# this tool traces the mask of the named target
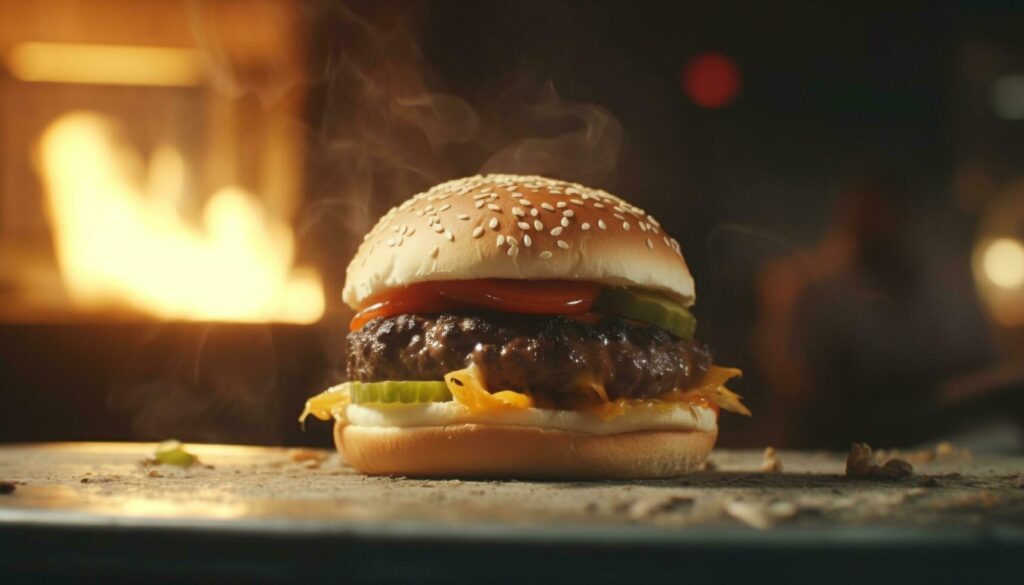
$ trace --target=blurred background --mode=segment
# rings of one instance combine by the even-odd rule
[[[295,422],[305,398],[344,376],[344,337],[351,314],[338,298],[346,265],[362,235],[387,208],[444,179],[491,171],[538,173],[609,189],[653,213],[680,242],[698,283],[698,336],[714,349],[718,363],[741,367],[746,375],[735,386],[755,412],[754,418],[724,417],[720,445],[845,449],[854,440],[891,448],[947,439],[981,450],[1024,453],[1024,36],[1024,10],[1010,2],[809,5],[732,3],[518,2],[356,2],[280,0],[0,0],[0,440],[162,440],[329,445],[329,425]]]

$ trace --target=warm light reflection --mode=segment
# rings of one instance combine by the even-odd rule
[[[238,187],[225,187],[210,197],[202,209],[197,227],[186,221],[180,213],[186,183],[185,166],[180,154],[168,146],[158,148],[147,166],[138,153],[118,140],[112,121],[91,113],[67,113],[49,126],[39,144],[39,163],[46,188],[59,265],[70,294],[76,303],[90,307],[120,304],[164,318],[196,320],[314,322],[324,314],[324,296],[320,277],[314,270],[293,267],[294,237],[287,223],[267,216],[257,199]]]
[[[202,81],[202,65],[198,51],[187,48],[65,43],[26,42],[13,46],[6,56],[6,65],[13,76],[22,81],[150,86],[197,86]]]
[[[224,498],[215,498],[223,501],[211,502],[209,496],[205,498],[198,496],[193,500],[162,499],[143,497],[129,497],[121,499],[118,503],[118,513],[125,516],[147,518],[191,518],[214,519],[232,519],[246,517],[250,512],[251,506],[245,502],[231,502]]]
[[[1024,284],[1024,246],[1018,241],[1008,238],[1000,238],[989,243],[984,250],[982,258],[982,265],[986,276],[993,284],[1006,289],[1012,289]]]

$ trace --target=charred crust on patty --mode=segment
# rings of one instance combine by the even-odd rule
[[[348,372],[350,379],[365,382],[385,380],[443,380],[445,373],[476,365],[491,390],[512,389],[557,404],[596,396],[591,384],[601,384],[609,399],[652,398],[669,391],[691,387],[705,375],[712,362],[711,352],[697,341],[674,338],[661,328],[609,315],[582,320],[557,316],[533,316],[490,312],[476,313],[407,314],[371,320],[363,328],[348,335]]]

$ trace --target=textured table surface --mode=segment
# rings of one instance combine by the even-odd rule
[[[672,480],[593,482],[460,481],[365,477],[351,471],[334,452],[208,445],[187,446],[202,462],[189,468],[147,465],[143,460],[155,450],[152,444],[68,444],[0,446],[0,477],[9,493],[0,495],[0,545],[0,561],[29,534],[43,542],[71,534],[165,537],[176,534],[241,538],[342,540],[348,544],[373,541],[378,547],[447,543],[568,547],[592,546],[686,550],[772,548],[782,551],[819,550],[823,547],[915,547],[927,550],[1014,551],[1024,557],[1024,459],[973,455],[956,449],[898,454],[915,465],[914,475],[896,480],[846,478],[844,454],[780,452],[782,472],[764,472],[763,452],[714,451],[712,458],[715,469]]]

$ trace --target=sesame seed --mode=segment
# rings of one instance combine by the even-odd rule
[[[511,196],[514,198],[518,198],[516,199],[523,197],[523,194],[519,192],[513,192]]]
[[[614,217],[620,220],[625,220],[625,218],[622,214],[618,213],[613,213],[613,217]]]
[[[423,209],[428,212],[433,211],[433,205],[431,204],[432,205],[428,205]]]
[[[565,217],[563,217],[560,222],[563,227],[569,227],[570,222],[569,218]]]
[[[390,247],[394,247],[395,245],[395,240],[391,239],[388,239],[386,242],[387,246]]]
[[[393,229],[393,232],[397,234],[398,233],[400,232],[400,227],[396,225]]]
[[[525,247],[531,247],[532,243],[532,239],[531,238],[528,234],[523,236],[523,242]]]
[[[539,214],[539,212],[537,208],[531,208],[530,211],[530,215],[534,217],[537,217]]]
[[[485,198],[489,197],[490,193],[479,193],[473,196],[474,201],[475,200],[485,199]]]
[[[510,246],[507,252],[508,256],[513,257],[517,256],[519,250],[518,246],[514,245]]]
[[[454,241],[454,236],[452,232],[447,230],[445,232],[445,237],[450,241]]]
[[[501,208],[497,205],[492,203],[488,203],[487,205],[488,209],[489,209],[496,212],[501,212]]]
[[[553,236],[558,236],[562,234],[563,228],[561,227],[554,227],[549,233]]]
[[[440,233],[444,231],[444,227],[439,223],[437,223],[432,228],[435,232]]]
[[[430,253],[430,257],[432,258],[436,258],[439,252],[439,246],[435,245],[432,249]]]
[[[558,201],[556,204],[557,207],[561,209],[561,208],[565,208],[567,205],[567,203],[563,201]]]
[[[544,251],[540,253],[539,257],[542,259],[549,259],[553,256],[552,252],[548,251]]]
[[[641,221],[640,223],[639,221],[639,226],[642,232],[646,232],[647,230],[647,225],[646,223]]]
[[[570,209],[567,209],[562,212],[563,216],[568,217],[573,217],[574,215],[574,211]]]
[[[471,217],[467,214],[461,214],[456,217],[461,220],[469,220],[470,218]]]
[[[583,206],[584,202],[578,199],[570,199],[570,202],[575,205],[579,206]]]
[[[537,220],[534,220],[534,227],[537,231],[541,231],[544,229],[544,225],[541,221]]]
[[[496,245],[499,247],[503,246],[505,242],[506,238],[504,235],[498,235],[496,241]]]
[[[580,225],[581,230],[585,231],[589,230],[591,226],[589,223],[585,222]]]
[[[548,211],[555,211],[555,208],[547,202],[540,203],[542,208]]]
[[[452,207],[451,206],[450,204],[444,204],[437,210],[440,211],[444,211]]]
[[[654,247],[652,240],[649,238],[646,239],[646,244],[649,249],[653,249]]]
[[[475,238],[478,238],[482,236],[484,232],[484,228],[481,226],[476,226],[473,231],[471,235]]]
[[[565,249],[569,249],[569,246],[570,247],[568,243],[562,240],[557,240],[556,245],[560,248]]]
[[[526,216],[524,212],[521,208],[517,207],[513,207],[512,210],[513,215],[520,217]]]
[[[530,224],[526,222],[518,222],[517,225],[521,230],[528,231],[530,228]]]
[[[630,230],[630,226],[629,222],[625,221],[623,221],[622,224],[622,226],[625,231],[629,231]]]
[[[414,228],[409,228],[407,234],[405,235],[409,236],[412,236],[415,232],[415,228],[413,227]]]
[[[482,200],[477,200],[474,205],[478,209],[482,208],[485,204],[485,200],[481,199]]]
[[[605,224],[604,220],[598,220],[598,226],[601,230],[605,230],[607,229],[606,222]]]
[[[509,244],[514,246],[518,246],[518,241],[512,236],[506,236],[506,240]]]
[[[602,204],[598,202],[594,202],[593,205],[596,208],[602,209],[606,207]]]
[[[488,225],[492,229],[498,229],[499,225],[498,219],[496,218],[491,218]]]
[[[531,201],[525,199],[521,199],[520,202],[522,205],[527,206],[532,206],[532,202],[529,202]]]

